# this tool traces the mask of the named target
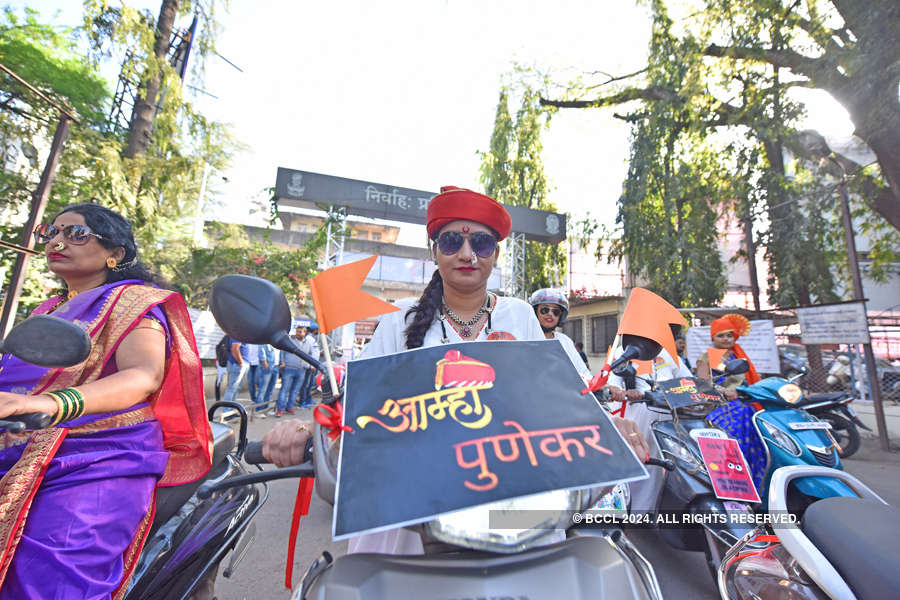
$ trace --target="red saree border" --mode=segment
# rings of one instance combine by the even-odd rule
[[[0,543],[2,550],[0,557],[0,586],[1,588],[24,528],[25,522],[32,502],[50,463],[66,436],[67,430],[62,427],[35,432],[24,450],[21,458],[0,480]]]

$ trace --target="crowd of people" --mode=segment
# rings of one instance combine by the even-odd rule
[[[242,385],[246,382],[250,398],[258,417],[274,416],[278,419],[285,414],[294,415],[296,408],[310,408],[313,403],[312,397],[316,372],[310,364],[291,353],[275,350],[272,346],[243,343],[225,336],[220,343],[228,350],[225,359],[217,364],[218,369],[215,392],[218,401],[222,383],[227,380],[224,397],[225,401],[234,401]],[[318,329],[316,323],[308,325],[297,325],[293,334],[298,341],[300,349],[317,361],[321,355],[315,336]],[[280,377],[281,383],[273,408],[272,404],[275,387]]]

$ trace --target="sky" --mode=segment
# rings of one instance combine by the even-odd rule
[[[219,53],[241,70],[216,57],[209,58],[204,88],[208,94],[190,92],[191,99],[208,118],[230,123],[234,134],[245,146],[226,173],[213,173],[209,187],[220,203],[215,216],[222,220],[260,225],[262,216],[248,214],[264,188],[274,185],[277,166],[431,191],[445,184],[480,189],[478,152],[487,150],[501,85],[516,63],[537,68],[562,84],[592,70],[621,75],[644,67],[650,23],[646,9],[622,0],[391,0],[348,1],[231,0],[229,13],[220,15],[222,31],[217,43]],[[544,136],[544,164],[552,189],[550,199],[577,218],[588,213],[611,227],[628,157],[629,126],[612,116],[628,107],[597,110],[563,110],[555,114]],[[810,113],[807,124],[831,135],[848,135],[852,128],[842,108],[822,92],[802,91]],[[25,1],[48,16],[58,11],[58,24],[80,24],[81,3],[74,0]],[[134,0],[129,5],[158,12],[160,1]]]

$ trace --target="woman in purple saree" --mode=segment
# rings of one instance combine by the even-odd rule
[[[145,284],[154,278],[139,262],[130,226],[123,217],[98,205],[82,204],[68,207],[35,233],[47,247],[48,267],[66,283],[64,294],[46,301],[33,312],[58,316],[85,328],[92,340],[92,351],[85,363],[64,369],[49,369],[27,364],[9,355],[0,356],[0,418],[34,411],[54,415],[56,425],[40,431],[0,435],[0,600],[26,598],[122,598],[153,518],[156,486],[186,483],[204,476],[210,467],[211,443],[202,386],[202,372],[185,303],[179,294]]]

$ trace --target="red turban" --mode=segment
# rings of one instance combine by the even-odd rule
[[[750,331],[750,323],[747,318],[739,314],[728,314],[712,322],[710,328],[710,334],[711,338],[720,333],[732,331],[736,340]]]
[[[449,186],[443,186],[439,194],[432,199],[427,208],[426,221],[426,227],[429,238],[433,238],[441,228],[452,221],[461,220],[467,220],[476,222],[486,225],[498,233],[500,241],[510,234],[511,226],[511,220],[509,214],[504,207],[495,200],[485,195],[466,189]]]

